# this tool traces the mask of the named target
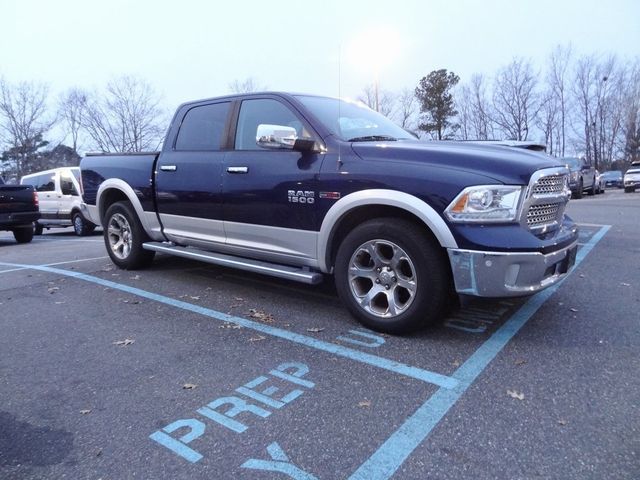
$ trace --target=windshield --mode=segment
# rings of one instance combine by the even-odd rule
[[[562,161],[563,162],[570,167],[580,167],[581,165],[581,163],[579,159],[573,158],[563,158]]]
[[[346,141],[368,141],[401,140],[416,139],[413,136],[387,118],[365,106],[364,104],[331,98],[310,96],[296,96],[317,118],[328,130],[339,138]]]
[[[601,174],[606,178],[618,178],[622,176],[622,172],[620,171],[611,171]]]

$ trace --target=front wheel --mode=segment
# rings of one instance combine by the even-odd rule
[[[416,330],[439,319],[444,311],[452,286],[450,270],[444,253],[439,245],[425,231],[409,221],[392,218],[383,218],[365,222],[354,229],[343,241],[338,250],[335,265],[335,280],[338,293],[352,314],[365,326],[374,330],[390,333],[401,333]]]
[[[574,196],[575,199],[581,199],[583,196],[583,183],[582,178],[579,182],[579,184]]]
[[[103,221],[104,231],[104,239],[108,254],[113,262],[122,269],[138,269],[149,265],[153,259],[155,252],[143,249],[142,245],[148,238],[130,202],[116,202],[108,208]]]
[[[73,214],[72,220],[74,231],[78,236],[84,236],[88,235],[94,231],[95,227],[93,223],[87,221],[78,211]]]

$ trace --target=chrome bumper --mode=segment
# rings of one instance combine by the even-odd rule
[[[452,269],[456,291],[460,294],[487,297],[504,297],[529,295],[548,287],[556,283],[565,277],[575,262],[577,247],[577,241],[569,246],[549,254],[518,252],[514,253],[477,251],[457,249],[447,249]]]

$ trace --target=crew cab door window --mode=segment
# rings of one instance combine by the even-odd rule
[[[242,101],[237,127],[235,139],[235,150],[265,150],[256,144],[256,137],[257,127],[261,124],[288,126],[296,129],[297,137],[311,137],[311,135],[307,132],[299,118],[287,107],[279,101],[271,99],[255,99]]]
[[[204,105],[193,107],[187,112],[182,122],[175,144],[175,149],[185,151],[212,151],[219,150],[224,132],[229,106],[229,102]]]

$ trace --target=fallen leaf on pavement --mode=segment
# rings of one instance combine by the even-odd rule
[[[575,313],[578,312],[578,309],[574,308],[570,308],[570,311]]]
[[[358,403],[358,407],[363,408],[372,406],[371,405],[371,401],[367,400],[365,400]]]
[[[452,362],[452,365],[457,368],[458,367],[460,367],[461,363],[459,360],[456,360]]]
[[[197,388],[197,385],[195,384],[190,383],[186,383],[181,387],[184,389],[191,390]]]
[[[124,339],[126,340],[117,341],[113,342],[114,345],[123,346],[127,346],[132,344],[135,343],[135,340],[131,339]]]
[[[522,400],[524,400],[525,397],[523,393],[518,393],[517,391],[513,390],[507,390],[507,394],[511,397],[515,399]]]
[[[258,335],[258,336],[250,338],[249,340],[250,342],[254,342],[261,341],[266,339],[266,337],[261,335]]]
[[[200,300],[200,296],[190,296],[190,299],[193,300]]]
[[[620,285],[622,286],[629,287],[631,286],[631,284],[623,282],[622,281]]]
[[[319,328],[313,327],[315,328],[307,328],[307,331],[312,333],[316,333],[326,330],[323,328]]]
[[[564,426],[568,424],[568,421],[563,419],[561,419],[556,422],[560,425]]]
[[[527,361],[523,359],[518,359],[514,362],[516,366],[517,364],[518,366],[523,365],[527,363]]]
[[[82,409],[84,410],[80,410],[80,414],[84,414],[83,415],[87,414],[91,412],[91,409]]]
[[[249,312],[249,318],[253,318],[266,323],[273,323],[274,321],[273,315],[256,309],[250,309]]]
[[[239,329],[243,328],[242,326],[234,323],[231,323],[227,322],[217,328],[234,329]]]
[[[49,287],[48,289],[48,293],[52,294],[61,289],[58,287]]]

